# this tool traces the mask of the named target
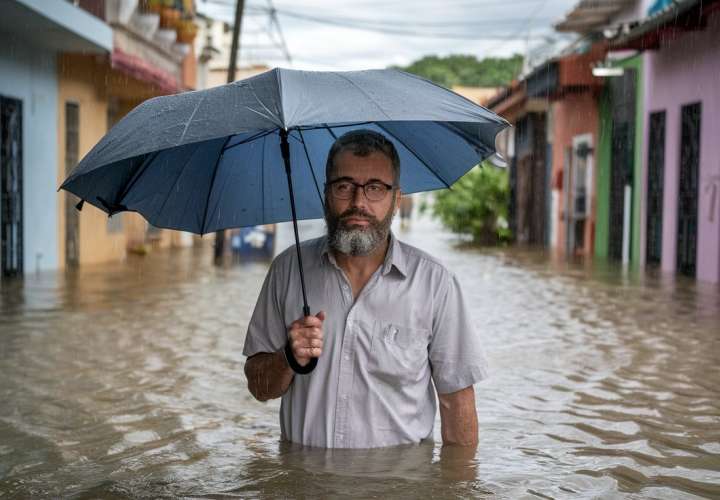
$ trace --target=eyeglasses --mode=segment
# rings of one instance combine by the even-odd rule
[[[325,184],[329,188],[330,192],[336,199],[347,200],[354,198],[357,188],[362,188],[366,198],[370,201],[380,201],[384,199],[389,191],[394,190],[393,186],[380,181],[373,181],[363,184],[358,183],[345,179],[338,179]]]

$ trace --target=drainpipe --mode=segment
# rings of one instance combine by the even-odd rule
[[[624,188],[623,224],[622,255],[622,265],[628,265],[630,261],[630,225],[632,193],[632,188],[630,184],[626,184]]]

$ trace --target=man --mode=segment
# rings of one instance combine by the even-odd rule
[[[283,439],[311,446],[341,448],[367,448],[419,442],[432,437],[436,406],[433,383],[439,397],[443,443],[476,447],[478,438],[473,384],[484,377],[484,360],[456,278],[432,257],[397,240],[389,229],[400,202],[400,161],[394,145],[381,134],[365,129],[346,133],[335,142],[327,157],[325,189],[327,236],[302,243],[308,303],[320,311],[314,316],[298,317],[302,302],[295,249],[290,248],[276,258],[267,276],[249,326],[244,349],[249,390],[260,401],[281,397],[281,426]],[[297,374],[289,366],[305,367],[316,357],[318,366],[309,374]]]

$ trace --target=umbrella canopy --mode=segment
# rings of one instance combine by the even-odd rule
[[[138,211],[154,226],[203,234],[217,230],[293,220],[281,143],[287,139],[297,219],[322,218],[326,155],[335,138],[355,128],[368,128],[386,135],[395,145],[401,160],[401,190],[410,193],[448,187],[466,172],[494,152],[495,135],[508,125],[501,117],[450,91],[420,77],[392,69],[345,72],[315,72],[275,69],[254,77],[206,90],[154,98],[142,103],[116,124],[84,158],[60,187],[112,215],[121,211]]]

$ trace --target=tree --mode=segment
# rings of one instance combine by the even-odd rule
[[[485,162],[482,167],[475,167],[455,183],[451,190],[437,191],[432,209],[434,215],[439,218],[444,225],[454,232],[471,235],[475,244],[492,245],[508,240],[510,236],[507,221],[507,214],[509,203],[509,188],[507,171]]]
[[[452,55],[444,57],[426,56],[405,67],[395,67],[422,77],[449,88],[456,85],[480,87],[496,87],[508,85],[518,76],[522,68],[523,58],[519,53],[507,58],[486,58],[479,60],[473,55]]]

